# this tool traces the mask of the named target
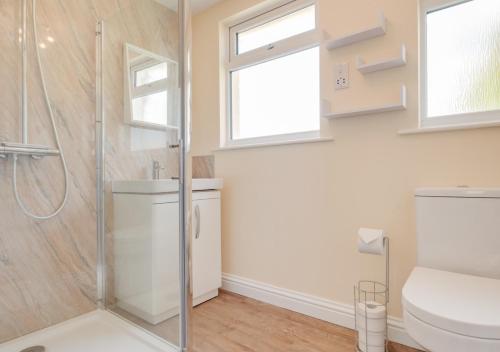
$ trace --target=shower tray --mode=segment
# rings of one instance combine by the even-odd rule
[[[59,324],[24,336],[0,345],[0,352],[19,352],[33,346],[44,346],[47,352],[108,352],[112,351],[129,352],[178,352],[177,348],[140,328],[107,311],[97,310]]]

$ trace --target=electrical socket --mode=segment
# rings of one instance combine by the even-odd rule
[[[344,89],[349,88],[349,64],[347,63],[340,63],[342,64],[337,64],[335,68],[335,89],[339,90],[340,89]]]

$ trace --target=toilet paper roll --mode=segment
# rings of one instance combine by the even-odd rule
[[[373,301],[369,301],[365,303],[360,301],[357,305],[357,309],[356,313],[360,315],[363,319],[366,315],[369,319],[385,319],[386,315],[386,308],[385,306]]]
[[[356,316],[356,322],[358,329],[368,329],[369,332],[385,332],[386,326],[386,321],[385,317],[383,318],[369,318],[367,319],[358,312]]]
[[[368,349],[366,348],[366,344],[361,344],[363,343],[359,342],[358,345],[359,350],[363,352],[385,352],[385,345],[383,346],[376,346],[368,345]]]
[[[368,336],[366,335],[366,331],[364,330],[359,330],[358,333],[358,337],[359,345],[362,346],[364,345],[366,348],[366,337],[368,337],[368,343],[369,349],[370,351],[372,347],[384,347],[385,345],[385,333],[374,333],[368,332]]]
[[[376,229],[360,228],[358,232],[358,248],[359,252],[364,253],[371,254],[380,255],[384,254],[384,231],[380,229]]]

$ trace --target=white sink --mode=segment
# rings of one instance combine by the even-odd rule
[[[112,192],[115,193],[152,194],[171,193],[177,193],[179,189],[179,180],[175,179],[161,179],[157,180],[139,180],[117,181],[112,181]],[[223,180],[215,178],[209,179],[200,179],[192,179],[192,191],[219,190],[223,188]]]

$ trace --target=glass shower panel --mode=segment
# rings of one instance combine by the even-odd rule
[[[106,252],[105,305],[107,309],[138,325],[175,345],[179,345],[179,318],[181,302],[179,264],[179,153],[178,149],[179,133],[179,42],[177,6],[164,5],[176,2],[161,2],[150,0],[129,1],[127,6],[102,21],[102,100],[104,135],[103,141],[104,155],[104,205],[106,241]]]

